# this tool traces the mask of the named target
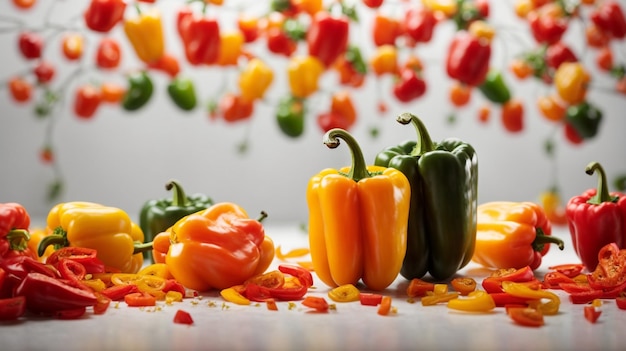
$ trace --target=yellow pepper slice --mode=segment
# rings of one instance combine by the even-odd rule
[[[359,301],[360,291],[352,284],[345,284],[332,289],[328,293],[328,297],[332,300],[336,302],[348,302]]]
[[[155,263],[150,265],[149,265],[140,270],[137,274],[140,275],[147,275],[156,276],[165,279],[172,279],[173,277],[169,271],[166,264],[164,263]]]
[[[495,302],[492,296],[486,292],[481,290],[471,291],[466,297],[459,297],[448,301],[447,307],[451,309],[462,311],[473,312],[487,312],[493,310],[496,306]]]
[[[240,305],[248,305],[250,304],[250,300],[245,297],[238,292],[235,288],[231,287],[229,288],[221,289],[220,294],[226,301],[234,303]]]
[[[428,295],[421,298],[421,302],[423,306],[430,306],[438,304],[443,302],[447,302],[454,299],[458,298],[460,294],[457,292],[448,292],[450,293]]]
[[[85,280],[82,280],[81,283],[97,292],[104,290],[106,288],[106,284],[100,279],[89,279]]]
[[[524,284],[507,281],[503,281],[502,284],[503,291],[514,296],[536,300],[539,302],[536,308],[545,315],[554,315],[558,313],[560,302],[560,298],[554,293],[541,289],[535,290]],[[541,302],[546,299],[549,300],[546,302]]]

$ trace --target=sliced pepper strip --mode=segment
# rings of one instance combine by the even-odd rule
[[[231,288],[221,289],[220,294],[226,301],[234,303],[240,305],[248,305],[250,304],[250,300],[245,297],[237,291],[238,290],[233,287],[229,287]]]
[[[359,301],[360,295],[360,291],[352,284],[344,284],[333,289],[328,292],[328,297],[332,300],[336,302],[348,302]]]
[[[551,292],[539,289],[538,290],[534,290],[523,284],[505,281],[502,284],[503,291],[512,295],[515,296],[532,299],[538,299],[540,300],[547,299],[550,301],[543,303],[540,301],[536,308],[545,315],[554,315],[558,313],[560,302],[560,298],[555,294]]]
[[[478,291],[473,291],[468,294],[467,297],[461,298],[456,298],[448,301],[447,307],[451,309],[470,312],[487,312],[493,310],[496,306],[495,302],[491,295],[481,290],[476,290]]]

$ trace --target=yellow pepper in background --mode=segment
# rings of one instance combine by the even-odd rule
[[[143,233],[139,226],[131,220],[128,214],[119,208],[104,206],[96,203],[86,202],[70,202],[59,204],[53,207],[47,215],[46,231],[52,233],[41,240],[38,250],[41,254],[51,245],[70,246],[96,249],[98,258],[108,267],[117,269],[124,273],[137,273],[143,264],[143,255],[135,252],[135,246],[139,243],[143,243],[144,237]]]
[[[312,56],[296,56],[291,58],[288,64],[288,77],[289,85],[292,95],[297,98],[305,98],[316,92],[318,89],[318,82],[320,77],[325,70],[324,66],[320,60]]]
[[[584,101],[585,99],[589,83],[591,78],[588,72],[580,62],[565,62],[560,65],[556,71],[554,77],[554,82],[557,93],[561,99],[571,105],[575,105]]]
[[[42,240],[44,238],[50,234],[45,228],[34,228],[36,229],[31,229],[29,233],[30,237],[27,244],[30,251],[36,254],[39,261],[44,262],[47,257],[53,252],[54,252],[54,248],[51,246],[47,247],[43,254],[39,256],[38,250],[39,244]]]
[[[241,72],[239,76],[239,86],[241,94],[241,98],[247,101],[252,101],[263,98],[265,93],[273,81],[274,75],[273,71],[263,60],[256,58],[252,58],[246,65]]]
[[[164,53],[164,40],[162,20],[160,12],[156,8],[152,8],[147,11],[140,12],[138,16],[124,21],[124,31],[131,44],[140,60],[148,64],[153,63],[160,59]]]
[[[308,14],[310,16],[314,16],[315,14],[323,9],[323,1],[321,0],[292,0],[291,2],[293,6]]]
[[[408,218],[411,188],[408,180],[404,174],[396,169],[370,165],[366,166],[364,157],[356,141],[349,133],[342,129],[332,129],[324,135],[324,143],[331,148],[338,146],[340,138],[345,140],[352,153],[352,166],[339,169],[326,169],[309,179],[306,194],[309,211],[309,236],[310,252],[315,272],[327,286],[336,287],[346,284],[355,284],[361,279],[370,290],[382,290],[389,286],[399,274],[406,252]]]
[[[398,69],[398,61],[397,48],[392,45],[383,45],[376,48],[374,53],[370,60],[370,65],[374,73],[378,76],[385,74],[393,74],[397,73]]]
[[[241,55],[244,42],[244,38],[242,33],[238,31],[232,31],[234,32],[221,33],[220,37],[220,48],[217,63],[222,66],[229,66],[237,65],[239,58]]]
[[[422,0],[424,7],[431,10],[431,11],[444,13],[443,14],[449,18],[455,15],[458,9],[457,2],[456,0]]]

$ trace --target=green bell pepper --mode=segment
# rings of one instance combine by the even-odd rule
[[[301,136],[304,130],[304,123],[305,109],[303,100],[291,96],[281,98],[278,105],[276,115],[277,122],[282,132],[286,135],[293,138]]]
[[[173,190],[173,195],[171,199],[156,199],[145,202],[140,212],[139,225],[144,234],[144,241],[147,243],[152,241],[156,235],[166,230],[173,225],[180,219],[188,215],[205,209],[209,207],[213,204],[213,200],[209,197],[202,194],[186,195],[181,185],[176,180],[171,180],[165,186],[166,190]],[[149,253],[147,256],[152,257]]]
[[[419,278],[428,273],[437,280],[444,280],[450,278],[460,269],[469,263],[473,255],[476,237],[477,213],[478,162],[476,153],[472,146],[456,138],[448,138],[436,143],[432,141],[426,128],[419,118],[409,113],[403,113],[396,118],[399,123],[406,124],[412,123],[417,128],[418,142],[410,140],[399,145],[385,148],[375,157],[375,165],[398,169],[408,178],[411,185],[411,197],[407,235],[407,249],[400,274],[407,279]]]
[[[195,88],[194,84],[192,80],[188,78],[176,77],[168,84],[167,90],[169,95],[172,100],[177,106],[183,110],[187,111],[191,111],[196,107],[197,103]]]
[[[511,94],[509,89],[500,71],[495,69],[491,69],[488,73],[485,79],[482,84],[478,86],[479,89],[488,100],[494,103],[499,104],[503,104],[511,99]]]
[[[150,99],[153,93],[153,83],[147,72],[143,71],[132,72],[128,77],[128,82],[129,86],[122,100],[122,107],[128,111],[134,111],[139,109],[145,105]]]
[[[570,124],[583,139],[589,139],[595,137],[597,134],[603,115],[602,111],[596,107],[585,101],[577,105],[569,106],[566,111],[566,122]]]

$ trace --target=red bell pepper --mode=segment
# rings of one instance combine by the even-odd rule
[[[616,192],[609,193],[605,172],[599,162],[591,162],[586,168],[586,173],[590,175],[596,172],[598,173],[598,182],[597,189],[589,189],[579,196],[571,197],[566,207],[566,215],[574,249],[576,253],[589,272],[593,272],[598,264],[598,253],[606,244],[615,243],[620,250],[626,248],[626,200],[626,195]]]
[[[471,86],[478,86],[484,81],[487,75],[489,67],[492,46],[474,35],[466,31],[458,31],[452,40],[448,50],[446,62],[446,70],[449,77]]]
[[[484,290],[488,293],[500,293],[505,291],[502,288],[502,282],[506,281],[518,283],[538,283],[538,280],[535,278],[533,270],[528,266],[518,269],[499,269],[483,280],[481,284]]]
[[[30,217],[26,209],[21,205],[17,203],[5,203],[0,205],[0,261],[15,256],[27,256],[35,258],[35,256],[28,247],[27,243],[30,237],[28,230],[30,225]]]
[[[595,25],[603,32],[609,34],[614,38],[623,39],[626,35],[626,19],[623,10],[617,2],[612,0],[602,1],[590,14],[590,18]]]
[[[564,62],[577,62],[578,60],[577,56],[574,53],[566,44],[560,41],[551,45],[546,48],[545,59],[547,66],[555,70]]]
[[[177,29],[183,43],[186,57],[192,65],[211,64],[216,63],[219,57],[221,40],[219,23],[216,18],[209,17],[202,15],[195,15],[190,8],[186,7],[179,10],[177,18]]]
[[[393,87],[393,95],[401,102],[406,103],[414,100],[422,96],[426,91],[426,83],[418,74],[414,69],[408,68],[403,68],[400,72],[399,76]]]
[[[532,11],[527,15],[527,19],[530,26],[531,32],[535,40],[539,43],[550,45],[560,41],[568,27],[568,23],[566,17],[557,17],[556,15],[548,14],[541,14],[540,11]]]
[[[44,40],[39,33],[33,32],[24,32],[19,35],[18,44],[20,51],[24,58],[30,60],[37,59],[41,57],[44,43]]]
[[[22,296],[18,296],[12,298],[0,299],[0,321],[14,320],[17,319],[25,313],[26,307],[26,299]]]
[[[416,43],[425,43],[431,40],[436,25],[438,21],[433,11],[425,7],[421,6],[411,8],[406,11],[403,23],[404,33]]]
[[[51,315],[59,312],[76,310],[90,306],[94,306],[99,301],[93,292],[71,286],[65,283],[61,279],[56,279],[40,273],[32,272],[27,274],[15,291],[16,296],[24,296],[26,299],[26,308],[33,313]]]
[[[349,22],[348,18],[342,15],[336,17],[325,11],[320,11],[314,16],[306,37],[309,55],[316,57],[327,67],[331,66],[337,58],[345,52],[347,48],[349,35]]]
[[[123,19],[126,3],[124,0],[92,0],[84,13],[84,18],[86,26],[93,31],[105,33],[108,32]]]

